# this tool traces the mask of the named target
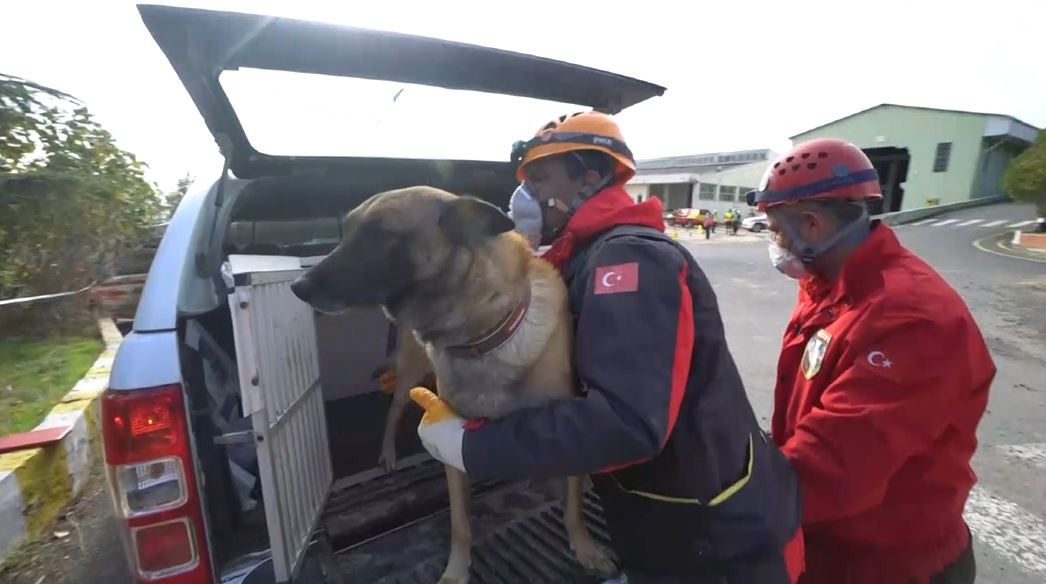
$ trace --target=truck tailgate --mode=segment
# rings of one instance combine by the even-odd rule
[[[430,459],[418,465],[338,490],[331,495],[323,521],[336,555],[339,572],[350,581],[396,584],[436,582],[443,571],[450,545],[450,524],[444,473],[441,465]],[[482,482],[472,485],[473,498],[471,511],[473,547],[471,584],[514,583],[598,583],[600,578],[586,575],[571,553],[563,523],[559,497],[547,484],[525,481],[514,483]],[[608,540],[597,497],[588,493],[585,502],[585,516],[594,537],[605,546]]]

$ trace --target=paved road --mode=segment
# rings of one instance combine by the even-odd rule
[[[972,243],[1034,218],[1033,208],[1024,205],[1004,204],[960,211],[926,221],[896,228],[902,242],[933,265],[963,296],[981,327],[999,370],[990,394],[989,409],[979,428],[980,449],[973,463],[980,479],[967,507],[967,518],[977,537],[979,584],[1043,584],[1046,580],[1046,402],[1046,262],[1007,258],[978,250]],[[762,424],[769,426],[776,358],[782,332],[790,315],[796,293],[796,284],[778,273],[769,263],[765,240],[725,245],[709,245],[702,241],[686,242],[709,276],[719,299],[730,345]]]
[[[957,212],[929,221],[897,228],[901,241],[930,262],[963,295],[981,326],[999,368],[987,413],[978,432],[982,444],[974,463],[980,479],[968,505],[967,518],[976,533],[980,584],[1043,584],[1046,580],[1046,416],[1046,263],[1003,257],[977,250],[972,242],[1006,230],[1009,225],[1034,219],[1031,207],[1006,204]],[[768,428],[776,358],[781,335],[795,300],[795,283],[777,273],[769,263],[764,235],[743,234],[735,237],[719,233],[710,241],[683,238],[707,272],[717,292],[731,347],[759,417]],[[72,536],[34,549],[35,558],[18,574],[0,574],[0,581],[16,584],[63,583],[124,584],[128,579],[115,525],[110,516],[101,473],[96,473],[84,499],[70,510]]]

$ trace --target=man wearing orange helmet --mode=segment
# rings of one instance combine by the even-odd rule
[[[903,247],[889,227],[869,219],[865,201],[881,198],[878,175],[867,156],[854,145],[840,140],[822,139],[799,144],[769,167],[758,192],[749,193],[749,204],[768,214],[771,262],[783,273],[799,280],[799,298],[786,332],[779,360],[772,436],[796,469],[804,492],[803,524],[807,554],[803,584],[973,583],[975,571],[970,535],[961,513],[975,477],[969,465],[976,446],[976,427],[984,411],[995,368],[978,327],[959,295],[928,265]]]
[[[793,582],[801,569],[800,498],[794,474],[786,460],[759,427],[726,343],[714,292],[697,263],[685,249],[665,235],[660,200],[634,203],[622,185],[634,175],[635,163],[616,123],[606,114],[590,112],[561,117],[544,126],[532,140],[516,144],[513,155],[530,196],[514,199],[538,205],[542,221],[534,234],[552,246],[543,256],[560,270],[568,286],[568,298],[575,325],[574,362],[583,397],[523,411],[476,426],[458,418],[418,426],[422,442],[435,457],[481,479],[510,479],[591,474],[605,511],[612,542],[630,582],[746,582],[771,584]]]

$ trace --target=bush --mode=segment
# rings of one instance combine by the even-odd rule
[[[1028,149],[1014,159],[1006,170],[1003,177],[1003,187],[1014,200],[1030,202],[1036,205],[1039,217],[1046,217],[1046,129],[1039,132],[1035,141]]]
[[[134,155],[117,147],[111,135],[98,124],[80,101],[66,94],[22,79],[0,74],[0,299],[76,289],[112,274],[115,252],[134,243],[148,226],[161,218],[159,193],[144,179],[144,166]],[[14,321],[24,321],[34,309],[13,309],[0,308],[0,331],[9,331]],[[74,303],[61,303],[43,309],[51,319],[62,316],[49,313]]]

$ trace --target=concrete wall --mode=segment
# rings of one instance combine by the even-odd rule
[[[906,181],[903,185],[905,192],[901,209],[905,210],[926,206],[928,200],[939,199],[939,205],[969,200],[974,190],[974,181],[978,166],[986,117],[978,114],[919,109],[888,105],[869,110],[793,137],[793,143],[816,138],[832,137],[848,140],[863,148],[893,147],[909,149],[910,162]],[[952,147],[947,172],[933,172],[936,147],[938,142],[952,142]]]
[[[1011,161],[1024,150],[1013,144],[1006,144],[996,145],[986,140],[982,152],[977,172],[977,176],[973,193],[973,198],[1006,195],[1002,185],[1002,176]]]

